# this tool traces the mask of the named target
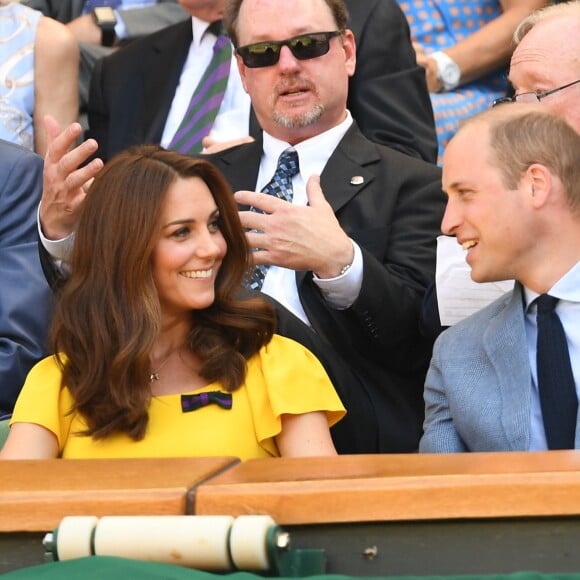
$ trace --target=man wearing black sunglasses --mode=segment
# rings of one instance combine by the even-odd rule
[[[419,337],[417,322],[423,291],[434,277],[435,243],[444,203],[440,187],[440,171],[436,166],[377,145],[364,138],[346,107],[349,81],[356,69],[355,37],[348,28],[343,0],[232,0],[226,7],[226,21],[236,52],[240,74],[264,134],[262,139],[210,157],[234,187],[241,210],[240,214],[256,264],[268,266],[261,291],[274,297],[314,329],[332,348],[336,358],[353,377],[345,389],[343,380],[336,386],[349,413],[332,431],[338,452],[403,452],[416,450],[421,433],[423,414],[422,388],[432,345]],[[297,152],[298,174],[292,178],[292,200],[259,193],[277,171],[280,156]]]
[[[211,20],[222,17],[225,0],[179,0],[183,7],[198,19],[184,21],[136,41],[97,63],[92,78],[88,109],[89,130],[85,136],[95,138],[99,145],[98,155],[105,160],[126,147],[145,142],[169,144],[182,117],[191,93],[204,70],[205,44],[210,42],[211,35],[204,32]],[[432,112],[423,70],[416,65],[405,17],[395,0],[347,0],[350,17],[349,23],[357,39],[361,65],[350,81],[348,106],[364,134],[374,141],[388,145],[411,155],[431,161],[436,159],[437,143]],[[238,85],[237,71],[232,67],[231,80],[215,122],[212,139],[218,142],[237,138],[241,135],[254,135],[260,131],[249,111],[249,100]]]

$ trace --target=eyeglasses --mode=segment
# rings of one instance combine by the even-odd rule
[[[541,92],[526,92],[510,96],[502,97],[494,100],[492,106],[494,107],[500,104],[517,102],[520,103],[525,103],[529,104],[540,103],[543,98],[567,88],[580,83],[580,79],[572,82],[550,90]]]
[[[335,37],[341,35],[341,31],[334,31],[330,32],[323,32],[303,34],[281,41],[268,41],[252,44],[237,48],[236,51],[240,56],[245,65],[250,68],[260,68],[274,65],[279,61],[280,53],[282,46],[287,46],[295,58],[299,60],[306,60],[316,58],[328,53],[330,39]]]

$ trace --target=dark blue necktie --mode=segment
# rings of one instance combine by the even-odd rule
[[[574,449],[578,401],[565,332],[555,309],[558,299],[547,294],[542,294],[536,299],[537,307],[537,325],[538,329],[537,346],[537,367],[538,385],[543,419],[548,447],[550,449]]]
[[[276,170],[271,180],[262,190],[262,192],[282,199],[291,203],[293,198],[293,190],[292,179],[299,171],[298,153],[292,149],[287,149],[282,152],[279,158]],[[260,290],[263,284],[269,265],[256,265],[253,270],[248,285],[252,290]],[[252,208],[253,211],[257,211]]]
[[[232,395],[229,393],[225,393],[218,391],[211,391],[194,394],[181,394],[181,400],[182,412],[188,412],[193,411],[210,404],[216,404],[222,408],[228,410],[232,409]]]

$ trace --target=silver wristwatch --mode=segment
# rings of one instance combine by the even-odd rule
[[[445,91],[449,91],[454,89],[460,84],[461,72],[459,67],[455,61],[445,53],[441,51],[437,51],[427,56],[436,62],[438,70],[437,77],[442,84]]]

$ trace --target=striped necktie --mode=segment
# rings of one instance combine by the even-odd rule
[[[217,38],[213,48],[213,55],[209,65],[194,92],[183,119],[178,129],[169,145],[169,149],[173,149],[182,153],[194,155],[200,153],[202,149],[202,139],[209,134],[223,100],[229,76],[231,66],[232,48],[230,40],[224,33],[220,23],[213,23],[208,30],[214,32],[216,24],[219,24],[220,30],[216,30]]]
[[[262,189],[262,193],[273,195],[291,203],[293,198],[293,193],[292,178],[299,172],[299,163],[297,151],[291,149],[284,150],[279,158],[276,170],[270,182]],[[247,285],[250,288],[254,290],[260,290],[263,284],[269,265],[263,264],[254,267]]]

